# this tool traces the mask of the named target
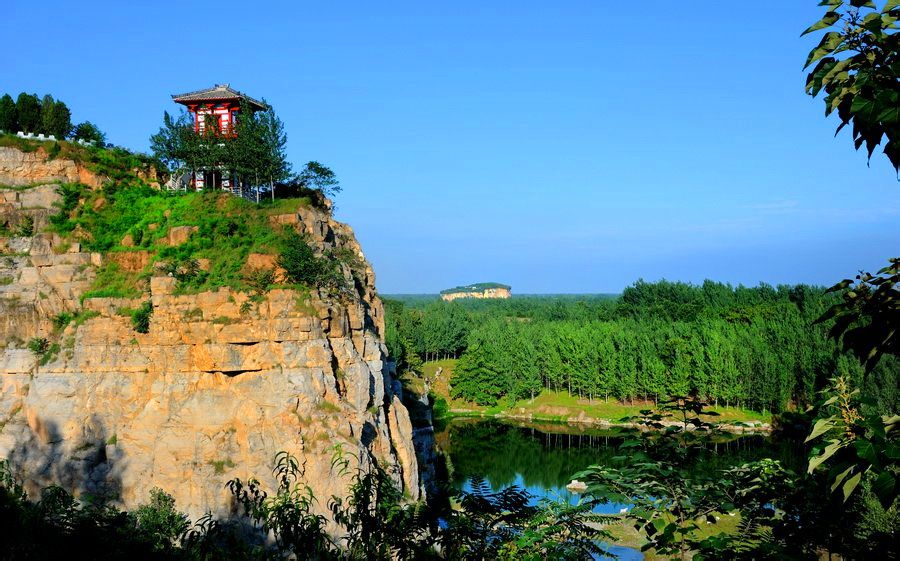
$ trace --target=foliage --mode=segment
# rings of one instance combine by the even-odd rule
[[[59,331],[63,330],[75,317],[71,312],[61,312],[54,317],[53,321],[55,329]]]
[[[320,515],[312,514],[311,509],[314,500],[310,488],[300,486],[297,481],[300,470],[298,460],[287,452],[279,452],[276,457],[276,464],[273,471],[278,481],[278,488],[275,495],[271,497],[261,488],[259,481],[251,478],[245,484],[239,479],[234,479],[228,482],[227,487],[243,510],[244,515],[265,532],[271,532],[274,538],[277,551],[293,554],[302,558],[330,558],[334,551],[334,544],[325,531],[326,520]]]
[[[50,343],[48,339],[43,337],[35,337],[30,339],[27,345],[28,349],[36,355],[41,355],[47,352],[50,347]]]
[[[418,559],[437,556],[429,545],[429,521],[425,518],[423,505],[411,504],[404,505],[402,493],[384,470],[376,465],[368,469],[357,471],[352,479],[349,496],[345,499],[334,497],[329,501],[329,507],[335,522],[347,531],[342,540],[343,549],[350,559]],[[341,456],[337,453],[332,464],[341,471],[344,466]]]
[[[34,235],[34,220],[33,216],[27,215],[23,216],[16,233],[17,236],[30,237]]]
[[[311,511],[316,500],[300,480],[303,468],[296,458],[282,451],[276,457],[274,474],[279,486],[271,497],[256,479],[229,481],[227,485],[238,507],[237,520],[214,520],[209,514],[193,524],[176,510],[173,498],[157,488],[151,491],[150,501],[133,512],[122,512],[104,502],[103,497],[79,501],[58,486],[43,489],[40,500],[32,504],[5,462],[0,462],[0,519],[10,538],[0,543],[0,557],[22,559],[58,558],[76,553],[102,551],[104,559],[237,559],[274,560],[288,557],[300,559],[393,560],[429,559],[484,560],[488,554],[503,559],[588,559],[604,550],[595,543],[608,535],[592,527],[608,518],[592,514],[585,505],[568,505],[543,501],[533,506],[529,493],[513,488],[492,492],[483,485],[456,495],[459,507],[441,513],[424,511],[422,506],[404,501],[392,478],[375,463],[361,470],[352,479],[348,498],[331,497],[329,504],[341,541],[334,540],[326,529],[325,518]],[[337,449],[332,467],[335,476],[347,476],[350,461]],[[437,515],[444,517],[445,523],[438,524]]]
[[[252,290],[258,294],[263,294],[268,291],[271,286],[275,283],[275,269],[264,267],[263,267],[249,269],[245,275],[245,280]]]
[[[483,479],[476,478],[471,483],[472,491],[460,492],[456,495],[460,509],[451,511],[441,542],[448,559],[522,559],[533,560],[544,559],[577,560],[590,559],[607,552],[596,541],[610,536],[607,532],[595,529],[601,522],[609,522],[611,517],[592,513],[588,504],[556,503],[544,500],[533,506],[529,492],[510,486],[494,493]]]
[[[810,51],[805,67],[815,64],[806,81],[806,92],[814,98],[824,89],[825,113],[829,115],[836,110],[840,121],[837,131],[852,123],[852,136],[857,150],[864,144],[870,158],[875,148],[884,140],[883,150],[896,170],[900,171],[900,81],[897,77],[897,69],[900,64],[900,37],[897,33],[897,21],[900,17],[900,5],[894,0],[887,0],[880,11],[871,0],[824,0],[820,5],[827,7],[823,18],[808,28],[803,34],[828,29],[817,46]]]
[[[153,307],[152,302],[146,301],[132,313],[131,318],[132,328],[139,333],[148,333],[150,326],[150,318],[153,312]]]
[[[491,364],[484,345],[480,341],[471,346],[460,360],[454,372],[454,376],[451,381],[452,385],[451,395],[455,398],[463,396],[481,405],[495,405],[506,389],[500,384],[502,380],[498,373]]]
[[[40,132],[41,126],[41,105],[37,95],[21,92],[16,101],[16,107],[19,126],[25,133],[35,133]]]
[[[0,99],[0,131],[3,131],[11,133],[19,130],[18,116],[15,103],[12,97],[8,94],[4,94]]]
[[[714,522],[716,515],[722,515],[725,503],[721,494],[722,487],[716,479],[686,469],[693,459],[707,444],[716,427],[699,417],[716,413],[706,410],[708,404],[691,395],[675,397],[662,403],[658,411],[646,410],[634,420],[640,428],[631,431],[631,436],[620,445],[619,467],[595,466],[575,476],[588,482],[588,493],[602,503],[609,502],[632,504],[625,515],[648,540],[642,550],[652,549],[663,555],[684,555],[698,547],[697,533],[703,520]]]
[[[151,148],[155,156],[173,172],[196,171],[206,168],[220,167],[237,173],[239,184],[250,184],[258,189],[261,182],[270,184],[286,180],[290,177],[290,166],[286,156],[286,146],[287,138],[282,121],[276,116],[271,105],[265,111],[254,111],[243,103],[234,131],[220,131],[218,121],[212,120],[199,133],[195,132],[193,119],[189,113],[184,111],[174,118],[165,111],[163,118],[163,124],[157,133],[151,136]]]
[[[206,151],[201,147],[199,136],[194,132],[192,119],[186,111],[182,111],[175,119],[168,112],[164,112],[163,119],[163,124],[159,131],[150,138],[151,149],[154,155],[158,159],[171,170],[175,171],[183,168],[192,169],[198,169],[207,163]]]
[[[611,400],[651,402],[696,388],[702,397],[717,405],[738,406],[762,412],[776,412],[813,403],[827,379],[840,369],[861,387],[868,387],[879,411],[896,410],[900,362],[889,356],[868,373],[826,336],[832,320],[813,324],[837,299],[820,288],[804,285],[743,287],[708,281],[699,286],[681,283],[638,281],[620,297],[578,296],[513,297],[505,300],[460,300],[449,302],[402,297],[385,299],[386,342],[400,372],[413,354],[427,361],[462,355],[464,367],[451,378],[455,397],[486,404],[534,398],[542,392],[567,392],[587,405]]]
[[[178,291],[183,292],[210,290],[224,285],[239,290],[253,290],[248,281],[247,260],[251,253],[276,254],[282,242],[281,232],[270,223],[271,205],[254,203],[220,192],[176,193],[158,190],[142,184],[109,184],[102,191],[75,184],[60,186],[60,212],[51,218],[52,230],[81,243],[85,250],[98,252],[145,250],[150,253],[150,263],[144,271],[130,272],[122,269],[111,259],[99,268],[97,277],[85,297],[109,296],[136,297],[142,293],[157,264],[179,280]],[[176,226],[196,226],[197,230],[185,243],[173,247],[168,242],[168,232]],[[342,280],[333,268],[321,280],[328,285],[338,285]],[[279,200],[286,209],[309,204],[303,199]],[[125,247],[120,244],[127,234],[136,242],[135,247]],[[209,261],[208,270],[199,270],[200,259]]]
[[[150,492],[150,502],[139,506],[134,513],[135,523],[143,540],[150,544],[153,551],[171,553],[175,551],[181,537],[189,528],[189,520],[185,514],[176,511],[174,498],[159,488],[153,488]]]
[[[19,130],[28,133],[40,133],[54,136],[61,140],[67,137],[72,130],[71,113],[67,105],[48,94],[40,98],[36,95],[22,92],[14,102],[9,93],[0,98],[0,131],[5,131],[12,134]]]
[[[69,135],[72,129],[71,116],[71,112],[63,101],[54,100],[52,96],[48,94],[42,99],[41,106],[41,130],[46,134],[54,135],[58,139],[64,139]]]
[[[828,393],[833,394],[819,406],[819,415],[806,441],[825,440],[814,451],[807,470],[811,473],[828,461],[828,479],[831,483],[831,492],[841,489],[845,503],[865,476],[872,475],[871,489],[885,508],[889,508],[896,502],[900,489],[897,483],[898,475],[897,465],[900,458],[900,446],[897,442],[897,435],[900,430],[900,415],[884,416],[861,412],[859,392],[844,378],[832,379],[833,387]]]
[[[325,195],[332,198],[336,195],[341,192],[341,187],[334,172],[329,168],[316,161],[309,161],[297,176],[298,183],[304,187],[320,191]]]
[[[334,260],[318,256],[304,236],[293,230],[288,230],[283,233],[279,242],[279,253],[277,259],[278,266],[284,269],[286,276],[291,282],[312,287],[320,287],[339,292],[346,288],[342,274],[338,270]]]
[[[845,279],[828,290],[841,293],[842,301],[835,304],[817,321],[822,322],[835,317],[835,322],[829,333],[834,339],[842,339],[844,349],[852,351],[870,371],[885,354],[896,356],[900,355],[900,278],[900,258],[892,258],[889,265],[880,270],[877,274],[861,273],[856,276],[856,281]]]
[[[72,132],[72,140],[79,140],[92,143],[99,147],[104,147],[106,144],[106,135],[102,132],[98,126],[89,121],[84,121],[74,126]]]

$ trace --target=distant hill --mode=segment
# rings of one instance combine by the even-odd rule
[[[450,301],[460,298],[482,298],[486,299],[491,298],[505,299],[510,297],[511,293],[511,286],[493,282],[485,282],[455,287],[441,291],[440,295],[443,300]]]

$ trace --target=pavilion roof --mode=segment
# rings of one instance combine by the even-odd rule
[[[266,104],[230,87],[230,84],[217,84],[213,87],[171,96],[176,103],[187,104],[197,102],[224,101],[228,100],[241,99],[245,100],[255,109],[264,110],[268,107]]]

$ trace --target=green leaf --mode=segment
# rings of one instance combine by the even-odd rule
[[[822,19],[805,30],[801,35],[802,36],[815,31],[829,27],[840,19],[840,15],[834,11],[828,11]]]
[[[856,440],[854,443],[858,457],[872,464],[877,464],[877,455],[874,447],[872,443],[866,440]]]
[[[862,476],[862,472],[858,472],[848,479],[844,485],[843,488],[844,501],[846,501],[852,493],[858,484]]]
[[[890,472],[881,472],[872,483],[872,489],[882,502],[883,504],[887,501],[883,500],[889,498],[894,494],[896,486],[896,479]]]
[[[805,69],[811,64],[832,52],[843,42],[843,37],[841,33],[837,32],[827,32],[822,38],[818,46],[811,51],[807,60],[804,66]]]
[[[820,436],[835,426],[834,419],[831,417],[816,420],[810,435],[804,441],[808,442]]]
[[[809,460],[808,473],[813,473],[814,470],[825,461],[836,453],[839,449],[843,447],[840,441],[835,440],[825,447],[819,456],[814,457]]]
[[[900,0],[888,0],[882,10],[882,13],[886,13],[899,6],[900,6]]]
[[[831,492],[834,492],[841,483],[853,469],[856,465],[851,465],[835,477],[830,488]]]

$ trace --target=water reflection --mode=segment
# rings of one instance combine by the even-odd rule
[[[556,424],[533,424],[529,425],[470,419],[456,419],[437,435],[438,444],[448,460],[449,479],[453,488],[470,490],[473,477],[483,477],[494,491],[513,485],[527,489],[538,500],[545,498],[575,502],[579,497],[566,489],[574,474],[591,465],[612,465],[622,432]],[[690,468],[697,471],[715,471],[766,457],[779,459],[789,467],[796,469],[802,467],[803,455],[787,443],[774,441],[759,435],[727,435],[710,442],[708,451]],[[638,560],[643,558],[640,552],[627,548],[616,548],[621,560]],[[596,511],[605,514],[617,514],[628,505],[607,504],[596,507]]]

